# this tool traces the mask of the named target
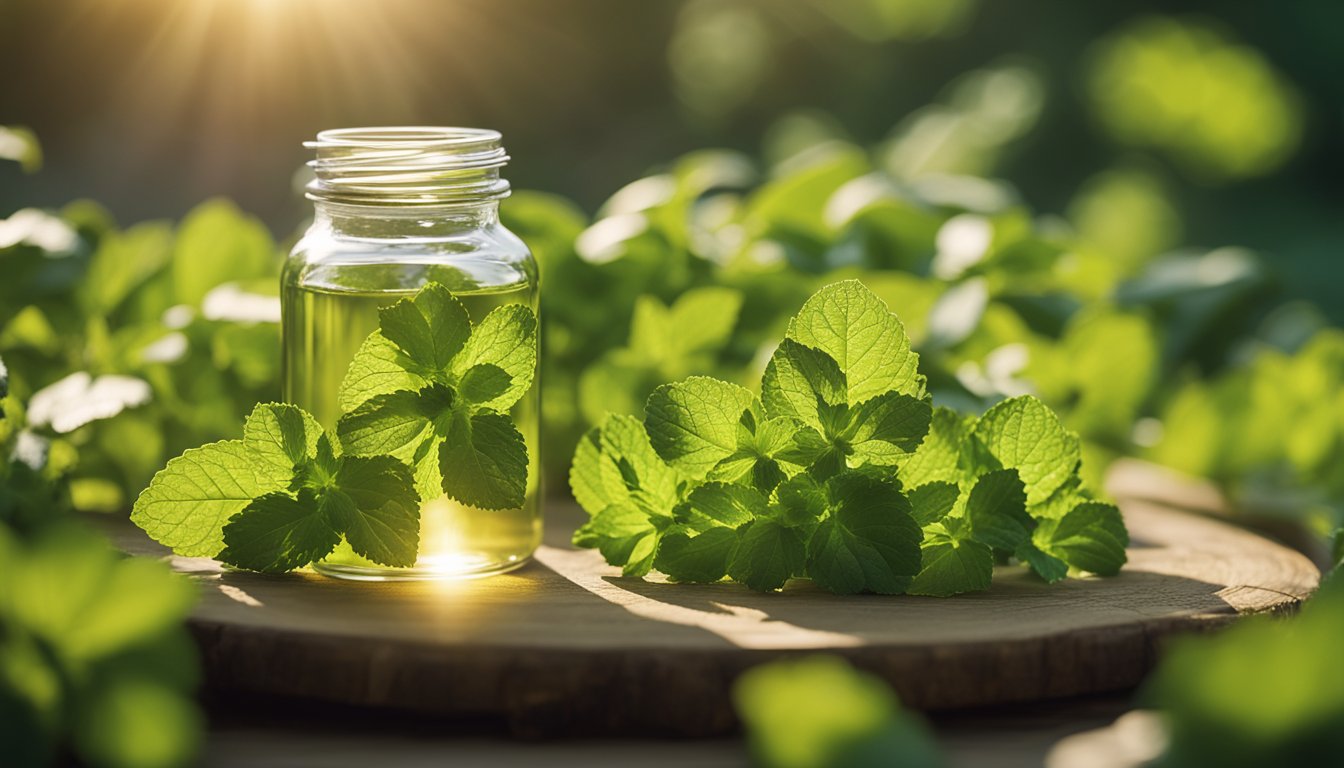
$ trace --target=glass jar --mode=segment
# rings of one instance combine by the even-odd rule
[[[284,398],[310,412],[328,429],[334,429],[342,413],[337,394],[350,362],[366,338],[379,327],[379,311],[434,281],[448,288],[465,306],[474,325],[502,304],[522,304],[538,312],[538,268],[529,248],[499,222],[498,207],[510,188],[499,172],[508,160],[497,131],[464,128],[398,127],[327,130],[305,145],[317,151],[307,195],[314,203],[315,219],[287,259],[282,278]],[[389,568],[363,559],[344,542],[314,568],[327,575],[372,580],[481,576],[510,570],[526,563],[540,542],[539,385],[534,377],[531,387],[508,413],[526,442],[529,460],[525,500],[519,508],[487,510],[467,506],[442,495],[422,501],[419,559],[412,568]]]

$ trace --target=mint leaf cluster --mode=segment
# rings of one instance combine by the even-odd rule
[[[349,453],[361,456],[391,455],[414,468],[417,489],[426,499],[445,494],[465,504],[484,509],[507,509],[522,506],[526,492],[529,460],[525,441],[507,412],[532,385],[537,363],[537,321],[527,306],[513,304],[497,307],[473,327],[465,307],[443,286],[431,283],[415,295],[380,311],[380,328],[361,345],[341,385],[339,400],[345,413],[336,427],[341,443]]]
[[[419,497],[409,468],[392,456],[341,456],[336,445],[311,416],[293,405],[263,403],[246,418],[243,439],[223,441],[193,449],[170,461],[138,498],[131,519],[158,541],[184,556],[210,556],[245,569],[276,573],[300,567],[329,554],[344,537],[356,553],[386,566],[411,566],[416,558],[419,535]]]
[[[221,441],[186,451],[156,474],[134,505],[131,519],[153,538],[181,555],[214,557],[244,569],[278,573],[302,567],[331,553],[343,538],[356,554],[387,567],[410,567],[418,558],[420,501],[446,494],[466,504],[488,509],[513,508],[524,503],[529,458],[524,440],[506,411],[532,386],[536,364],[536,315],[520,304],[498,307],[473,326],[462,303],[440,284],[429,284],[415,295],[380,310],[380,328],[364,341],[341,384],[340,399],[347,411],[332,434],[299,407],[285,404],[259,404],[245,422],[242,439]]]
[[[1074,570],[1113,575],[1125,561],[1126,531],[1117,508],[1092,499],[1079,478],[1079,443],[1048,408],[1030,396],[1004,401],[976,420],[933,405],[903,326],[879,298],[855,280],[821,288],[802,307],[765,369],[759,399],[744,387],[702,376],[656,388],[646,403],[644,419],[612,414],[581,440],[570,471],[571,488],[590,518],[574,535],[575,545],[596,548],[627,575],[642,576],[655,568],[678,582],[711,582],[729,578],[763,592],[780,588],[792,577],[807,577],[829,591],[948,595],[988,588],[996,562],[1016,558],[1052,582]]]

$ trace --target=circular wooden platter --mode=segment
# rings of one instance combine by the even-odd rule
[[[202,649],[208,687],[231,694],[259,694],[400,709],[456,718],[503,717],[516,734],[533,736],[614,733],[711,735],[734,728],[729,689],[740,671],[769,659],[801,653],[832,652],[890,681],[908,706],[929,710],[961,708],[1132,688],[1154,664],[1159,644],[1171,634],[1215,628],[1242,614],[1292,610],[1316,587],[1320,573],[1297,552],[1216,519],[1133,497],[1121,501],[1133,541],[1127,566],[1119,577],[1071,580],[1048,586],[1017,567],[1001,568],[988,592],[952,598],[833,596],[801,580],[777,594],[758,594],[736,585],[676,585],[623,578],[594,551],[573,549],[565,542],[579,515],[571,505],[551,504],[547,511],[548,537],[533,563],[510,574],[474,581],[439,583],[353,583],[306,573],[270,576],[230,571],[207,559],[172,558],[173,566],[201,582],[202,598],[190,623]],[[164,556],[164,551],[127,523],[111,530],[119,545],[131,553]]]

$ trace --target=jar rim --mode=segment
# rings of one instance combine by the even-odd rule
[[[498,130],[466,127],[432,126],[374,126],[327,129],[319,132],[315,140],[306,141],[302,144],[309,149],[338,146],[353,147],[428,147],[469,145],[502,141],[502,135]]]
[[[305,141],[303,146],[315,150],[315,158],[307,163],[315,173],[307,194],[310,199],[353,203],[418,205],[497,200],[508,195],[509,183],[498,174],[509,159],[499,131],[479,128],[423,126],[329,128],[318,133],[315,140]]]

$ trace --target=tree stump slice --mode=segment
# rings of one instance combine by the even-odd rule
[[[1079,579],[1048,586],[1019,567],[1001,567],[988,592],[948,598],[905,596],[834,596],[798,580],[777,594],[758,594],[734,584],[678,585],[624,578],[594,551],[573,549],[566,541],[580,514],[573,506],[554,502],[547,509],[548,537],[532,564],[509,574],[473,581],[356,583],[305,573],[270,576],[226,570],[212,560],[171,557],[172,566],[200,582],[203,595],[189,623],[201,649],[209,688],[232,695],[269,695],[404,710],[451,718],[500,717],[520,736],[628,734],[705,736],[729,732],[735,727],[730,698],[731,683],[745,669],[770,659],[816,652],[837,654],[891,682],[906,705],[925,710],[954,709],[1129,689],[1153,667],[1162,641],[1175,634],[1216,628],[1243,614],[1292,611],[1316,588],[1320,573],[1307,557],[1226,522],[1138,498],[1120,499],[1132,539],[1128,564],[1118,577]],[[135,555],[168,556],[137,529],[123,522],[109,527],[119,546]]]

